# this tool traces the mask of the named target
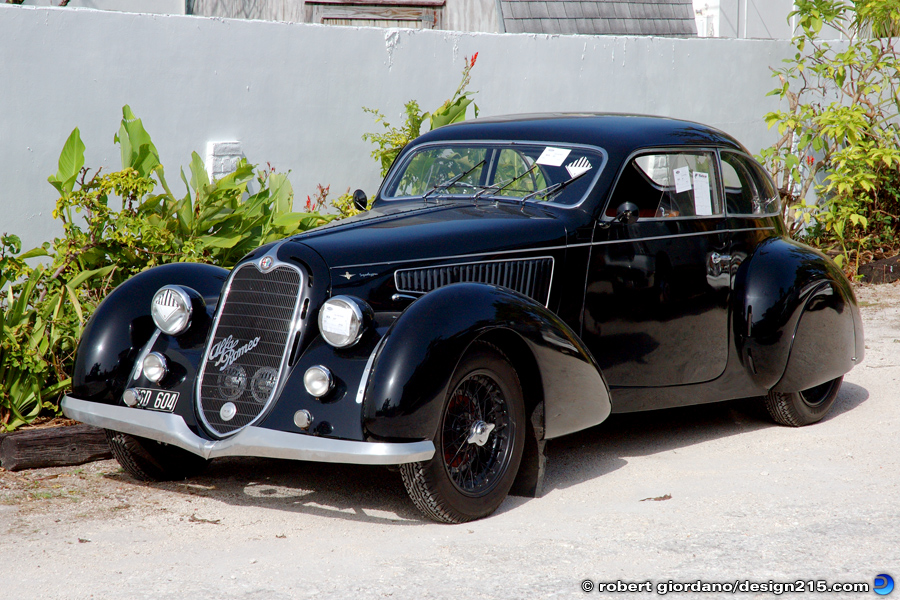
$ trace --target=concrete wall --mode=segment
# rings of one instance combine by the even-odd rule
[[[100,10],[157,14],[186,14],[185,0],[70,0],[67,6],[71,8],[87,8]],[[59,6],[60,0],[25,0],[22,4],[26,6],[49,7]]]
[[[665,115],[710,123],[738,137],[753,153],[773,141],[775,133],[767,130],[761,117],[778,103],[764,94],[774,86],[768,70],[791,51],[785,41],[480,34],[326,26],[0,5],[0,173],[0,232],[17,232],[28,248],[62,231],[50,215],[57,197],[45,178],[56,171],[59,152],[70,131],[78,125],[87,147],[88,166],[118,169],[120,152],[113,142],[124,104],[130,104],[153,137],[175,190],[181,190],[178,168],[189,163],[192,149],[203,155],[209,141],[240,141],[248,160],[290,171],[298,200],[313,192],[317,183],[331,184],[333,192],[360,186],[372,195],[379,184],[378,167],[369,155],[372,147],[361,139],[362,133],[378,130],[361,106],[378,107],[398,124],[404,101],[417,98],[424,111],[438,107],[456,88],[465,57],[480,53],[471,83],[482,115],[551,111],[616,111]]]

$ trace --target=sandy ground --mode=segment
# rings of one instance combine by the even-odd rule
[[[847,376],[835,409],[821,424],[796,430],[772,425],[752,400],[610,418],[596,428],[550,443],[546,494],[540,499],[509,498],[492,518],[455,527],[424,522],[407,498],[398,474],[386,469],[251,459],[222,459],[201,478],[185,482],[147,485],[131,479],[111,460],[78,467],[0,473],[0,559],[4,572],[1,596],[12,599],[259,599],[318,598],[467,599],[495,598],[658,597],[658,582],[812,581],[873,583],[876,575],[888,572],[900,582],[900,459],[900,285],[857,288],[867,331],[866,361]],[[583,593],[581,581],[653,583],[651,593]],[[872,593],[799,593],[785,597],[878,597]],[[724,594],[670,593],[678,598],[720,597]],[[774,592],[737,593],[738,598],[769,598]]]

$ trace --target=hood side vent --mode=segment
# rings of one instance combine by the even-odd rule
[[[554,261],[553,257],[542,257],[533,259],[515,260],[499,260],[411,269],[403,269],[395,272],[395,284],[398,292],[419,293],[427,293],[440,287],[455,283],[468,282],[490,284],[508,288],[527,296],[545,305],[548,305]]]

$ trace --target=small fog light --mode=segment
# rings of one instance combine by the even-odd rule
[[[299,428],[305,430],[309,429],[310,425],[312,424],[313,418],[310,412],[304,409],[297,411],[294,415],[294,424]]]
[[[167,372],[167,366],[165,357],[161,354],[157,352],[151,352],[143,359],[143,372],[146,378],[152,382],[159,383],[165,376]]]
[[[304,385],[309,394],[317,398],[323,397],[333,388],[333,379],[330,370],[325,367],[320,365],[316,365],[308,369],[304,376]]]
[[[137,392],[133,389],[128,388],[124,391],[122,397],[123,401],[127,406],[132,407],[136,406],[138,399]]]

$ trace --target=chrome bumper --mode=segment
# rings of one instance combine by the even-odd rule
[[[402,464],[430,460],[435,451],[433,443],[429,441],[404,443],[364,442],[334,439],[266,429],[251,426],[224,440],[210,441],[195,435],[179,415],[90,402],[66,396],[62,402],[63,413],[69,418],[91,425],[151,439],[179,447],[208,459],[226,456],[250,456],[323,462],[380,465]]]

